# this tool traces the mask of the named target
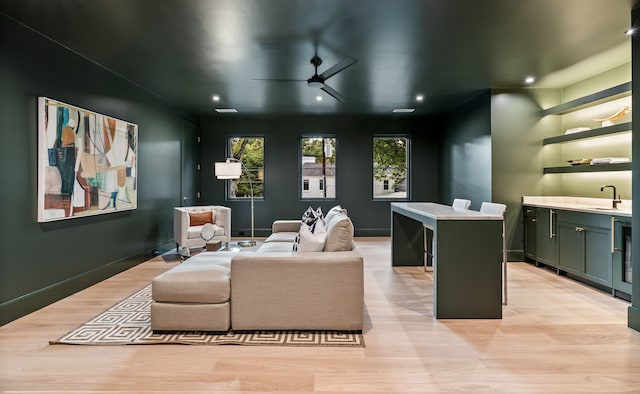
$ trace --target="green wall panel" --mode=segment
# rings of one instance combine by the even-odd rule
[[[471,209],[479,210],[482,201],[491,201],[491,101],[490,90],[484,90],[477,93],[467,101],[462,103],[450,113],[445,115],[445,124],[440,158],[441,174],[440,182],[442,203],[449,204],[456,198],[471,199]]]
[[[0,325],[148,259],[152,251],[172,243],[172,207],[179,203],[181,114],[161,100],[112,73],[0,15],[0,127],[3,186],[0,195],[0,245],[3,255],[0,265]],[[36,223],[37,179],[37,96],[44,96],[138,124],[139,128],[138,187],[138,210],[46,223]]]

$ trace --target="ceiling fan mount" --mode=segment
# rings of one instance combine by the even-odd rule
[[[319,56],[315,55],[310,59],[310,63],[314,66],[315,70],[314,74],[308,80],[286,79],[262,79],[267,81],[286,82],[306,81],[308,86],[312,88],[319,88],[340,102],[345,100],[344,96],[326,84],[326,80],[356,63],[357,63],[357,59],[350,57],[345,58],[320,74],[318,74],[318,68],[323,62]]]
[[[322,59],[319,56],[315,55],[311,58],[310,62],[315,68],[315,72],[313,76],[307,80],[307,86],[314,88],[321,88],[325,86],[324,82],[326,78],[319,76],[317,72],[319,67],[322,63]]]

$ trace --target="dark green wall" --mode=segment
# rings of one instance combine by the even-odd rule
[[[232,207],[232,232],[234,236],[241,232],[250,235],[250,206],[248,201],[225,201],[225,182],[216,179],[213,175],[213,163],[226,157],[225,149],[228,137],[239,135],[261,135],[265,137],[265,199],[255,201],[255,219],[256,237],[268,234],[274,219],[298,219],[308,206],[321,206],[325,212],[338,203],[348,210],[354,224],[357,236],[388,236],[390,232],[390,201],[372,201],[372,139],[374,135],[387,134],[403,134],[411,137],[411,171],[410,182],[412,201],[439,201],[438,186],[438,148],[441,129],[436,118],[355,116],[242,117],[219,116],[201,119],[202,141],[202,202],[206,204],[222,204]],[[337,198],[331,201],[303,200],[299,199],[299,140],[302,135],[319,135],[324,134],[337,136]]]
[[[454,198],[459,198],[471,200],[471,209],[479,211],[482,201],[491,201],[491,96],[489,90],[484,90],[471,95],[469,99],[463,102],[452,111],[444,116],[445,125],[441,151],[441,166],[440,179],[441,197],[444,203],[450,204]]]
[[[522,212],[521,206],[522,196],[529,195],[542,195],[542,167],[541,158],[542,138],[536,125],[541,120],[540,107],[529,91],[518,91],[512,89],[508,91],[492,91],[491,106],[491,120],[492,168],[492,201],[507,204],[507,209],[505,214],[506,236],[506,246],[509,261],[524,261],[523,245]]]
[[[0,249],[2,253],[0,265],[0,325],[57,300],[149,258],[153,250],[167,244],[172,247],[172,208],[180,202],[180,134],[182,123],[180,114],[158,98],[64,48],[0,15],[0,148],[2,183],[0,195]],[[139,126],[138,177],[138,210],[41,224],[36,221],[37,153],[37,96],[44,96],[135,123]]]

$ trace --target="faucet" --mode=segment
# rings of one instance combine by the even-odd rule
[[[617,209],[618,205],[618,204],[622,202],[619,195],[616,199],[616,187],[613,185],[604,185],[600,188],[601,192],[605,190],[604,189],[609,187],[613,189],[613,196],[612,205],[613,209]]]

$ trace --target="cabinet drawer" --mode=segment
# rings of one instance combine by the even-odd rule
[[[602,228],[611,229],[611,216],[607,215],[586,213],[578,212],[557,210],[557,215],[558,221],[566,222],[575,223],[585,226],[601,227]]]

